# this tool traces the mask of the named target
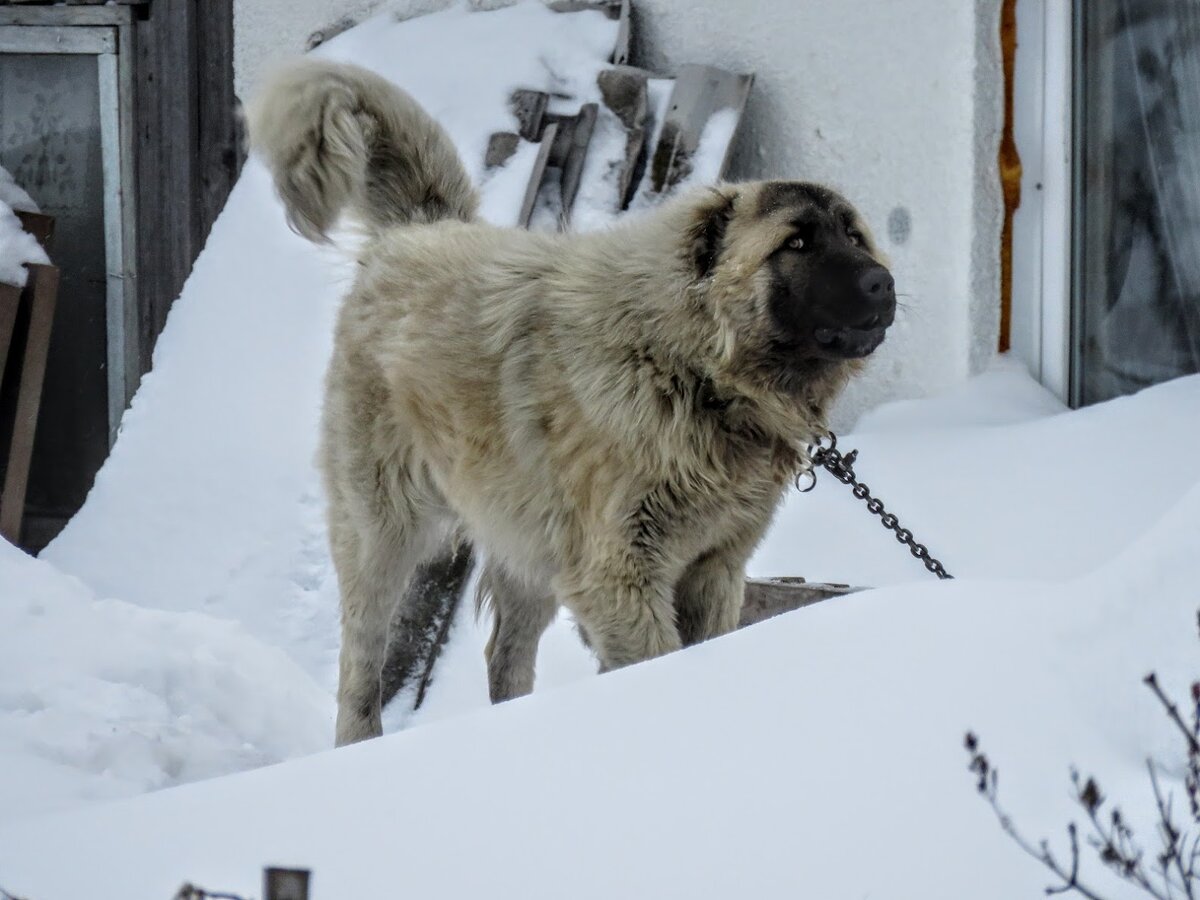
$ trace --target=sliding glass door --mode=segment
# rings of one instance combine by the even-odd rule
[[[1077,404],[1097,402],[1200,369],[1200,0],[1076,0],[1076,152],[1072,352],[1072,400]]]

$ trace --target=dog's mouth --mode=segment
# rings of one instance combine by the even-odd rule
[[[860,358],[870,355],[883,341],[888,326],[880,325],[866,328],[846,327],[833,328],[827,327],[820,327],[815,330],[813,336],[816,343],[824,352],[843,358]]]

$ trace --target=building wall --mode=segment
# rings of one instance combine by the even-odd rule
[[[1003,209],[996,160],[1002,121],[1002,76],[999,42],[999,0],[788,0],[634,0],[637,63],[665,72],[685,62],[705,62],[758,75],[733,159],[733,178],[776,177],[812,179],[835,186],[860,207],[891,260],[904,307],[890,338],[871,361],[869,376],[851,388],[837,416],[840,426],[885,399],[919,396],[950,386],[986,365],[997,345],[999,316],[999,242]],[[360,17],[385,5],[407,15],[448,5],[441,0],[237,0],[237,70],[239,89],[247,92],[272,59],[301,50],[310,34],[347,16]],[[504,0],[475,0],[476,5],[496,5]]]
[[[263,73],[274,63],[304,51],[310,38],[318,32],[338,26],[341,21],[359,21],[383,5],[384,0],[234,0],[235,56],[235,85],[238,96],[244,100],[252,95],[254,86]],[[434,8],[447,4],[434,2],[426,4]],[[417,6],[420,0],[412,0],[409,5]]]
[[[838,188],[861,209],[891,260],[904,308],[889,339],[871,362],[870,376],[852,387],[838,416],[844,421],[885,399],[922,395],[950,385],[985,366],[997,347],[999,320],[999,239],[1002,222],[1002,202],[996,162],[1003,113],[998,0],[840,0],[791,0],[784,15],[778,0],[740,0],[718,4],[692,0],[636,0],[639,62],[662,69],[694,60],[757,74],[734,161],[733,177],[791,177],[826,182]]]

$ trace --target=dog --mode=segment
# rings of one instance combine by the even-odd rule
[[[490,696],[496,703],[532,691],[537,640],[562,606],[571,611],[605,671],[625,666],[731,631],[742,607],[744,568],[793,479],[811,467],[806,448],[826,433],[829,405],[882,341],[896,311],[895,285],[861,217],[849,202],[825,186],[795,181],[724,183],[686,193],[604,232],[545,235],[479,222],[477,195],[447,134],[410,96],[372,72],[344,64],[303,60],[276,74],[251,112],[252,141],[271,171],[292,227],[314,241],[327,241],[330,228],[348,211],[369,233],[354,285],[341,307],[326,384],[321,455],[331,547],[340,589],[342,626],[336,741],[340,745],[380,735],[380,680],[388,623],[414,569],[447,541],[463,534],[485,550],[494,624],[487,650]]]

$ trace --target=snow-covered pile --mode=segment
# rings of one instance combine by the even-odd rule
[[[237,623],[198,612],[171,614],[119,601],[98,599],[89,587],[0,541],[0,651],[4,673],[0,680],[0,820],[102,798],[119,797],[256,766],[328,746],[329,694],[313,682],[282,649],[253,640]]]
[[[352,266],[290,234],[262,167],[249,163],[157,345],[156,357],[85,507],[38,562],[0,545],[0,824],[0,887],[35,900],[170,895],[184,879],[250,896],[263,863],[313,865],[315,897],[432,896],[843,896],[1015,898],[1040,891],[1044,875],[1003,838],[965,771],[962,732],[974,727],[1003,771],[1002,798],[1031,836],[1057,836],[1069,810],[1068,763],[1092,769],[1129,812],[1146,807],[1145,755],[1168,756],[1171,736],[1139,677],[1154,667],[1177,696],[1196,667],[1194,620],[1200,565],[1200,375],[1078,412],[1067,412],[1010,361],[944,397],[887,406],[865,417],[842,446],[861,448],[858,473],[960,580],[936,583],[840,484],[825,477],[811,494],[791,496],[751,567],[754,575],[792,574],[886,588],[831,601],[660,660],[599,678],[568,622],[557,622],[542,643],[536,694],[496,709],[487,707],[482,626],[463,613],[423,710],[384,741],[39,820],[27,816],[307,755],[331,743],[337,606],[313,461],[320,390],[334,310]],[[331,41],[321,52],[371,65],[406,86],[449,128],[496,221],[515,211],[525,187],[515,164],[487,179],[481,169],[488,134],[514,127],[505,103],[513,87],[585,89],[612,46],[612,24],[598,14],[556,15],[533,3],[482,15],[457,9],[398,25],[380,18]],[[584,224],[603,224],[604,200],[581,196]]]
[[[263,863],[311,866],[316,897],[660,897],[858,897],[1002,899],[1038,896],[1048,876],[1005,839],[967,774],[962,734],[975,728],[1002,771],[1001,800],[1030,837],[1050,836],[1060,856],[1067,852],[1062,827],[1073,813],[1066,768],[1072,762],[1095,774],[1151,843],[1146,755],[1179,760],[1178,739],[1139,680],[1152,667],[1176,696],[1196,672],[1195,588],[1200,572],[1200,488],[1193,485],[1153,527],[1092,573],[1069,580],[977,579],[908,585],[855,595],[804,610],[666,658],[441,724],[258,771],[0,830],[0,873],[8,890],[39,898],[167,896],[183,879],[251,896]],[[1113,898],[1138,896],[1091,865],[1084,872]],[[1075,425],[1077,448],[1108,434]],[[1187,384],[1190,411],[1200,396],[1200,378]],[[1178,793],[1177,768],[1163,774]],[[1030,516],[1006,506],[995,514]]]
[[[23,287],[27,279],[26,264],[45,264],[49,262],[45,253],[34,237],[25,232],[13,210],[36,212],[38,208],[26,192],[16,184],[11,175],[0,166],[0,283]]]

